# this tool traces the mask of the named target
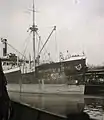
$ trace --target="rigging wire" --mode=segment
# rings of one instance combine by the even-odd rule
[[[40,48],[39,50],[40,46],[41,36],[39,36],[39,40],[38,47],[38,55],[39,53],[39,52]]]
[[[53,30],[51,32],[43,45],[39,53],[40,54],[45,46],[49,40],[51,36],[54,31],[55,29],[56,31],[56,26],[54,26]]]
[[[30,38],[31,32],[29,33],[28,37],[24,40],[23,47],[22,48],[25,48],[26,47],[26,44],[28,42],[28,40]],[[21,52],[24,53],[24,50]],[[25,45],[24,45],[25,44]],[[24,47],[25,46],[25,47]]]
[[[36,45],[36,56],[38,56],[39,50],[39,46],[40,46],[38,42],[40,41],[40,36],[39,38],[36,34],[36,42],[37,40]]]
[[[39,41],[43,47],[43,43],[41,39]],[[37,31],[36,33],[38,36],[39,37],[40,37]],[[45,47],[45,52],[48,53],[46,49]],[[40,48],[40,45],[39,46]],[[39,56],[39,53],[38,54]]]
[[[43,47],[43,45],[42,41],[43,40],[39,39],[38,48],[38,53],[37,58],[39,54],[39,52],[40,42]],[[47,58],[46,53],[48,54],[47,50],[45,48],[45,51],[42,56],[44,56],[41,58],[45,57],[46,59],[46,56]],[[39,35],[37,31],[36,33],[39,38],[41,37]]]
[[[58,56],[58,49],[57,40],[56,35],[57,37],[57,31],[55,31],[55,47],[56,59],[58,59],[57,56],[58,58],[57,54]]]
[[[46,58],[47,57],[46,54],[48,55],[49,53],[46,48],[44,48],[45,52],[44,50],[43,56]],[[43,47],[43,43],[41,39],[40,38],[40,42]],[[40,37],[37,31],[36,33],[38,36],[39,37]],[[50,59],[52,60],[51,56]],[[38,54],[39,56],[39,53]]]
[[[14,52],[15,51],[26,58],[26,56],[25,56],[15,48],[10,44],[7,42],[7,46],[8,44],[13,50],[14,48]]]
[[[29,44],[30,39],[31,35],[30,33],[28,39],[28,40],[24,50],[23,53],[23,55],[27,56],[25,54],[28,46]],[[23,60],[23,57],[22,58]]]

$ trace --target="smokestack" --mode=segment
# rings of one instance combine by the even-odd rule
[[[3,56],[6,56],[7,54],[7,39],[5,39],[1,38],[1,42],[4,44],[3,51]]]

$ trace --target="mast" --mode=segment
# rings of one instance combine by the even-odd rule
[[[33,25],[29,28],[32,33],[33,31],[33,55],[34,67],[34,72],[35,70],[36,65],[35,61],[36,57],[35,50],[35,41],[36,33],[38,29],[35,23],[35,11],[36,13],[35,9],[34,0],[33,1],[33,11],[32,9],[33,15]]]
[[[35,11],[36,13],[35,9],[34,0],[33,1],[33,11],[32,9],[33,15],[33,23],[32,27],[28,28],[32,31],[30,32],[33,32],[33,57],[34,65],[34,69],[35,71],[36,63],[36,59],[35,46],[35,40],[37,32],[38,29],[36,24],[35,21]],[[46,44],[54,31],[55,29],[56,31],[56,27],[55,25],[52,31],[48,37],[42,48],[38,54],[38,58],[43,49]],[[39,39],[40,39],[40,38],[39,37]]]
[[[35,11],[34,4],[34,0],[33,1],[33,50],[34,58],[33,56],[34,62],[34,71],[35,69]]]

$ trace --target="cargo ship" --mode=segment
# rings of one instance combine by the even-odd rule
[[[84,76],[86,69],[86,60],[85,56],[73,56],[68,60],[64,60],[60,62],[48,63],[37,66],[36,65],[35,71],[33,71],[29,72],[25,70],[23,74],[22,67],[23,66],[17,66],[17,64],[16,63],[13,67],[13,61],[10,61],[10,59],[2,58],[2,63],[4,70],[5,75],[7,79],[9,88],[10,91],[14,91],[16,87],[18,92],[19,89],[20,91],[20,84],[22,84],[22,88],[23,92],[38,92],[45,93],[43,92],[50,93],[55,93],[80,94],[84,94],[84,86],[85,88],[84,81]],[[12,68],[11,66],[12,63]]]
[[[60,51],[60,61],[47,63],[41,64],[40,61],[41,53],[48,41],[52,34],[56,29],[56,26],[54,26],[54,27],[47,39],[40,50],[38,55],[36,57],[36,51],[35,40],[37,34],[38,36],[38,29],[36,23],[35,25],[34,17],[35,12],[34,7],[34,2],[33,5],[33,24],[29,29],[31,34],[32,32],[33,34],[33,50],[34,52],[33,61],[28,62],[29,64],[27,65],[27,63],[22,61],[21,63],[18,59],[18,62],[17,67],[19,68],[17,71],[13,72],[13,68],[7,72],[5,72],[8,82],[8,88],[10,91],[14,90],[14,89],[19,87],[20,83],[22,84],[22,91],[25,92],[29,92],[46,93],[50,93],[77,94],[84,94],[84,90],[85,86],[84,84],[86,67],[86,58],[84,54],[82,55],[70,55],[66,58],[65,59]],[[7,44],[7,41],[4,40],[5,47]],[[6,47],[4,49],[5,54],[7,51],[6,52],[7,47]],[[27,66],[33,66],[33,68],[28,68]],[[10,77],[13,76],[15,77]],[[14,84],[14,88],[13,86]],[[12,88],[12,90],[10,89]],[[12,84],[12,87],[11,86]]]

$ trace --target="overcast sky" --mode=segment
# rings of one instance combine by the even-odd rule
[[[70,54],[77,53],[75,54],[79,54],[84,51],[88,60],[89,65],[90,64],[104,64],[104,52],[103,54],[104,46],[104,0],[35,0],[35,4],[37,12],[36,15],[36,24],[37,24],[39,28],[39,32],[42,37],[42,41],[44,42],[48,36],[52,29],[52,26],[57,25],[57,30],[55,34],[54,32],[49,42],[46,47],[48,47],[47,48],[51,54],[53,59],[57,59],[59,51],[63,52],[64,54],[68,49]],[[9,43],[19,50],[21,52],[25,49],[25,45],[26,43],[24,44],[25,39],[27,38],[29,34],[27,31],[29,27],[32,23],[32,14],[27,10],[32,8],[32,0],[0,0],[0,37],[7,38]],[[27,53],[32,53],[32,39],[30,39],[30,42],[26,42],[28,43],[28,49]],[[55,39],[55,35],[56,37],[56,42]],[[2,48],[1,44],[0,48]]]

